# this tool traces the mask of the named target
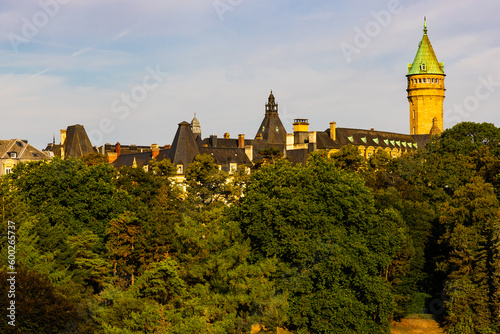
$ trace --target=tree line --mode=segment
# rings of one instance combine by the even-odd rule
[[[499,333],[500,299],[500,226],[499,222],[500,168],[500,130],[491,124],[465,122],[446,130],[418,152],[394,158],[379,150],[369,159],[362,158],[356,147],[346,146],[330,156],[322,151],[312,153],[305,166],[293,164],[282,158],[273,157],[248,174],[244,168],[231,176],[218,169],[211,156],[199,154],[186,170],[186,193],[170,180],[175,171],[169,161],[153,161],[149,173],[140,168],[124,167],[117,170],[98,155],[74,159],[21,163],[9,174],[0,178],[0,215],[4,232],[9,220],[16,223],[17,312],[14,333],[246,333],[259,329],[261,333],[276,333],[277,328],[294,333],[389,333],[389,323],[414,313],[429,313],[439,316],[448,333]],[[7,242],[2,240],[0,248],[0,288],[7,292]],[[0,308],[7,310],[8,300],[5,296],[0,299]],[[7,331],[6,317],[0,324]]]

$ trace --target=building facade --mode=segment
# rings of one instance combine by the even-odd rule
[[[9,140],[0,140],[0,175],[8,174],[13,170],[14,166],[21,162],[37,161],[50,159],[52,157],[50,155],[40,151],[32,146],[25,140],[15,139]]]

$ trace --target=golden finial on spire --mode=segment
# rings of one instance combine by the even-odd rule
[[[424,34],[427,34],[427,29],[426,16],[424,16]]]

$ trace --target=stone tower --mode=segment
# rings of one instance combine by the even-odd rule
[[[421,41],[416,55],[412,64],[408,64],[407,84],[407,88],[410,111],[410,134],[428,134],[432,131],[434,134],[439,133],[443,130],[443,103],[445,95],[445,91],[444,80],[445,76],[443,63],[439,63],[433,49],[427,34],[427,25],[424,17],[424,34]]]
[[[190,125],[192,131],[195,137],[200,137],[201,140],[201,128],[200,123],[197,118],[195,113]]]

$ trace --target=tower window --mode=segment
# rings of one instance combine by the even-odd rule
[[[422,83],[422,79],[419,78],[418,81],[419,79],[419,83]]]
[[[415,119],[415,110],[413,110],[413,119]]]
[[[425,73],[426,69],[426,65],[427,64],[423,63],[421,65],[421,71],[424,71]]]
[[[424,83],[426,83],[426,79],[424,77],[423,82]]]

